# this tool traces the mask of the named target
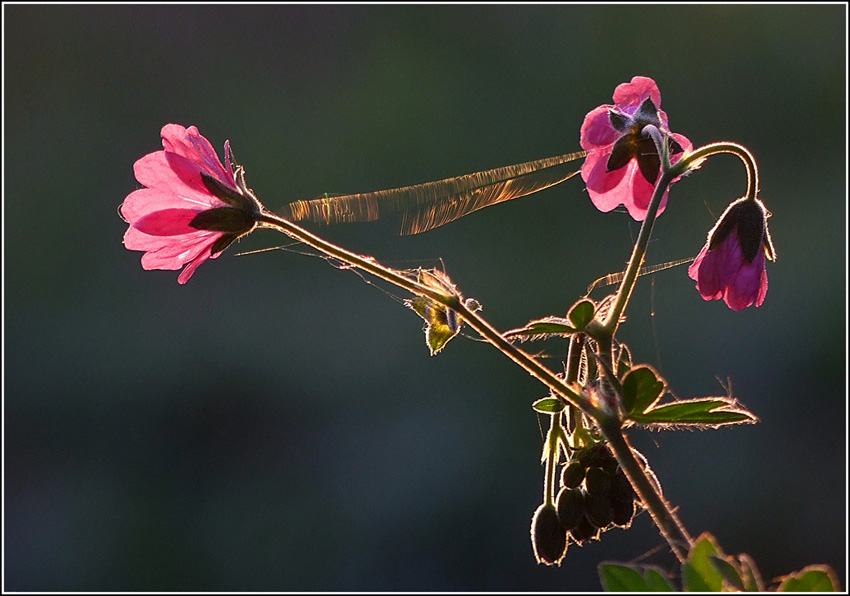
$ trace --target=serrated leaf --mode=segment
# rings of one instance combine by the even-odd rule
[[[632,566],[616,563],[608,563],[607,562],[599,564],[599,571],[601,582],[605,591],[614,592],[643,592],[652,591],[643,576],[638,569]]]
[[[690,425],[715,427],[729,424],[752,423],[757,422],[757,417],[739,406],[734,400],[724,397],[710,397],[678,401],[653,408],[643,413],[633,413],[626,415],[629,419],[642,424],[655,424],[665,426],[680,426]]]
[[[569,320],[577,330],[583,330],[587,325],[593,319],[595,311],[595,305],[593,301],[588,299],[582,299],[573,305],[570,310],[567,317]]]
[[[563,411],[566,405],[559,399],[554,397],[548,397],[546,398],[541,398],[532,404],[533,409],[541,413],[557,413]]]
[[[525,327],[508,331],[504,335],[509,339],[532,340],[544,339],[551,336],[569,336],[577,331],[571,324],[569,320],[559,317],[550,316],[545,318],[529,322]]]
[[[763,592],[764,588],[760,573],[751,557],[745,553],[740,553],[737,557],[738,564],[744,584],[745,591]]]
[[[781,592],[835,592],[839,591],[838,582],[832,569],[826,565],[809,565],[800,571],[795,573],[790,574],[784,577],[778,589]]]
[[[650,366],[642,365],[628,371],[623,379],[623,404],[626,414],[642,414],[659,400],[664,390],[664,382]]]

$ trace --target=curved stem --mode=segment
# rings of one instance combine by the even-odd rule
[[[679,176],[696,167],[709,156],[720,153],[730,153],[739,157],[744,164],[747,174],[747,185],[746,198],[751,200],[755,198],[759,190],[758,171],[754,157],[746,147],[732,142],[718,142],[701,147],[684,157],[670,168],[674,176]]]

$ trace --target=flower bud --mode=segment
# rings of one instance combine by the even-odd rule
[[[599,534],[598,528],[591,523],[586,516],[585,516],[577,527],[570,531],[570,535],[576,543],[581,544],[591,539],[597,539]]]
[[[580,485],[585,475],[585,470],[579,461],[573,460],[563,468],[561,476],[561,485],[568,488],[574,488]]]
[[[632,498],[625,499],[613,498],[611,502],[613,510],[613,518],[612,520],[615,525],[622,527],[628,527],[635,514],[635,504]]]
[[[587,519],[596,527],[603,530],[613,521],[614,515],[613,507],[609,496],[603,496],[599,497],[588,494],[585,500],[586,512]]]
[[[535,557],[538,563],[549,565],[559,565],[566,553],[567,548],[566,531],[559,521],[555,507],[551,505],[541,504],[536,510],[532,520],[531,529],[531,536]]]
[[[595,498],[606,499],[609,497],[611,486],[611,477],[605,470],[599,467],[592,467],[587,470],[585,480],[585,485],[587,493]]]
[[[763,303],[768,285],[764,259],[775,260],[775,252],[767,225],[768,212],[759,199],[745,197],[735,201],[728,206],[708,235],[706,243],[688,270],[689,277],[697,282],[696,286],[704,300],[723,299],[731,309],[739,311],[753,304],[758,307]]]
[[[558,494],[556,502],[557,514],[562,526],[567,530],[571,530],[578,526],[582,520],[585,514],[584,495],[581,489],[577,488],[562,488]]]
[[[613,479],[611,489],[612,497],[622,499],[633,499],[635,495],[634,490],[625,475],[621,467],[618,466]]]

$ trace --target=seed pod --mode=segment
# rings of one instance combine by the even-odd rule
[[[568,531],[578,526],[585,514],[584,495],[580,488],[568,488],[564,487],[559,491],[556,502],[557,514],[562,526]]]
[[[600,499],[607,500],[610,494],[611,486],[611,477],[606,471],[599,467],[592,467],[587,470],[585,478],[585,486],[587,494]]]
[[[612,475],[614,474],[616,470],[619,465],[616,459],[609,449],[607,447],[604,451],[604,456],[603,461],[601,466],[607,472]]]
[[[579,525],[570,531],[570,535],[575,542],[579,544],[591,539],[596,539],[599,533],[598,528],[593,525],[585,516]]]
[[[624,500],[633,500],[635,496],[634,490],[625,475],[621,467],[618,466],[613,479],[611,489],[611,493],[612,497]]]
[[[630,525],[635,513],[635,505],[634,500],[630,498],[625,500],[616,498],[611,500],[611,504],[613,509],[613,523],[616,525],[624,528],[630,526]]]
[[[579,461],[573,460],[563,468],[561,476],[561,485],[568,488],[574,488],[580,485],[585,475],[585,470]]]
[[[609,497],[597,497],[589,494],[585,500],[586,514],[587,519],[596,527],[603,530],[614,520],[614,511]]]
[[[603,465],[607,450],[604,444],[598,443],[591,447],[580,450],[578,457],[585,468],[596,467]]]
[[[559,522],[555,506],[542,504],[536,510],[532,520],[531,529],[531,536],[535,557],[538,563],[549,565],[559,565],[566,553],[567,547],[566,532]]]

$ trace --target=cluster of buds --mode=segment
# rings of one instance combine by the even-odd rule
[[[570,541],[580,545],[592,539],[599,539],[600,533],[615,527],[628,528],[631,524],[639,500],[614,456],[603,442],[574,451],[572,458],[563,465],[560,476],[560,489],[554,504],[542,504],[533,516],[531,531],[533,547],[538,562],[548,565],[559,565],[565,555]]]
[[[556,501],[558,519],[573,541],[579,544],[591,539],[597,539],[600,533],[616,526],[625,528],[629,527],[634,516],[636,495],[618,463],[604,442],[575,452],[573,458],[563,466],[560,481],[561,486]]]

